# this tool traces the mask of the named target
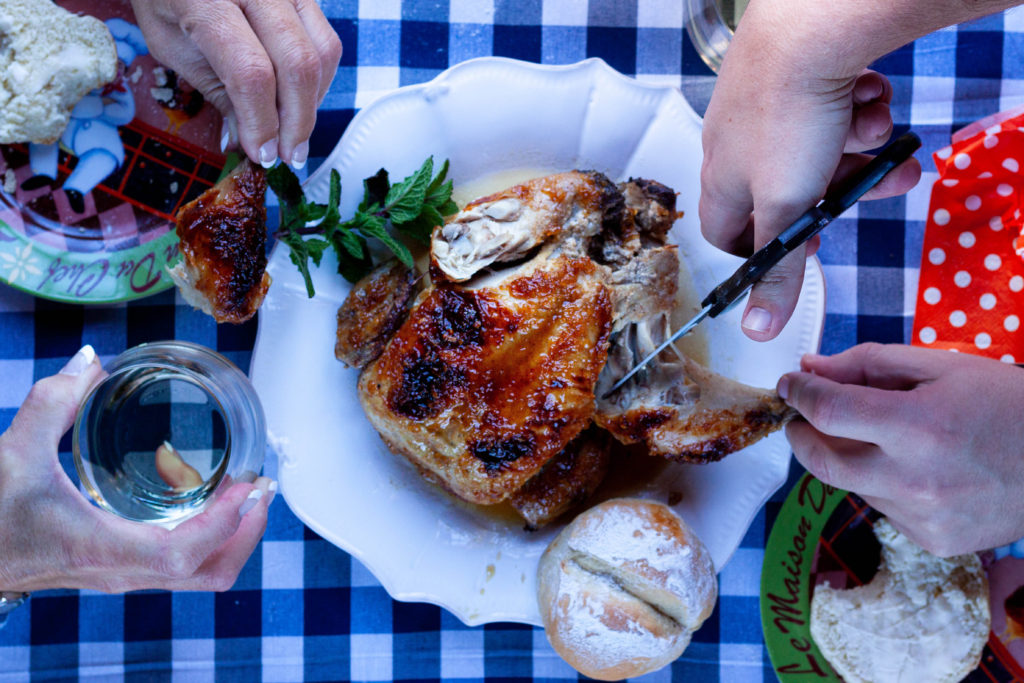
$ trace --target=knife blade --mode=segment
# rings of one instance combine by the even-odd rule
[[[690,332],[707,317],[713,318],[727,310],[750,290],[760,278],[790,252],[807,241],[849,208],[894,168],[908,159],[921,145],[921,139],[913,132],[907,132],[888,145],[873,159],[837,190],[829,193],[815,206],[810,208],[781,233],[741,264],[733,274],[717,286],[701,303],[702,309],[692,318],[614,384],[601,398],[608,398],[671,344]]]

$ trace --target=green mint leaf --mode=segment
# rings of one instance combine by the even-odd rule
[[[438,191],[444,182],[449,168],[449,160],[446,159],[443,163],[435,178],[430,183],[427,190],[427,196],[429,197]]]
[[[433,205],[442,216],[450,216],[458,213],[459,209],[458,205],[450,199],[449,199],[439,205]]]
[[[279,163],[267,171],[266,176],[268,184],[278,198],[283,213],[288,207],[299,206],[306,202],[300,182],[297,177],[286,164]]]
[[[330,242],[326,240],[317,238],[312,238],[308,240],[304,240],[304,243],[309,255],[309,257],[315,265],[319,267],[323,254],[327,248],[331,246]]]
[[[408,235],[417,240],[425,244],[430,243],[434,227],[440,223],[436,221],[428,215],[425,207],[425,211],[412,221],[395,226],[398,231],[402,234]]]
[[[288,245],[289,249],[289,258],[297,267],[304,280],[308,297],[312,298],[315,293],[312,281],[308,262],[310,258],[310,253],[305,242],[300,235],[293,233],[287,233],[281,237],[281,241]]]
[[[356,283],[368,274],[372,269],[372,265],[367,262],[357,260],[347,257],[339,262],[338,272],[348,281],[352,283]]]
[[[406,178],[401,182],[391,187],[384,202],[384,209],[393,223],[401,223],[413,221],[419,214],[426,196],[426,191],[431,181],[433,161],[432,157],[428,157],[419,170]]]
[[[368,210],[370,206],[376,204],[378,207],[384,204],[389,191],[391,187],[388,174],[386,170],[382,168],[374,175],[363,180],[364,190],[364,198],[357,210],[368,213],[374,213],[375,211]]]
[[[428,191],[425,200],[426,203],[438,207],[450,201],[451,196],[453,189],[452,181],[448,180],[441,184],[432,191]]]
[[[412,256],[407,247],[394,237],[387,229],[385,220],[379,216],[368,214],[357,214],[354,221],[358,221],[358,231],[366,236],[378,239],[390,249],[400,261],[408,267],[412,267],[413,263]]]
[[[335,231],[329,237],[335,246],[336,249],[340,248],[347,252],[350,256],[356,259],[363,259],[366,254],[365,241],[358,235],[352,231],[356,226],[354,221],[349,221],[339,225]],[[339,254],[339,262],[342,257]]]

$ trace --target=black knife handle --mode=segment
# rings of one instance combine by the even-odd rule
[[[894,141],[845,183],[840,189],[829,194],[820,203],[803,214],[780,234],[746,260],[731,276],[716,287],[702,302],[702,307],[711,306],[708,317],[716,317],[746,293],[765,273],[779,262],[783,257],[818,233],[833,220],[849,208],[865,193],[879,182],[891,170],[908,159],[921,145],[921,140],[914,132],[908,132]]]

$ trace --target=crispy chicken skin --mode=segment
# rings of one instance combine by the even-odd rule
[[[362,368],[379,356],[388,341],[404,320],[415,289],[417,279],[415,271],[395,259],[382,264],[356,283],[338,311],[335,356],[348,367]]]
[[[592,426],[571,442],[509,498],[511,505],[525,521],[528,529],[534,530],[549,523],[589,498],[603,481],[608,471],[610,462],[610,451],[609,434]]]
[[[213,187],[180,209],[176,217],[176,228],[183,260],[168,272],[188,302],[213,316],[217,322],[242,323],[252,317],[261,304],[272,280],[266,272],[266,210],[265,203],[266,179],[264,170],[245,158],[232,172]]]
[[[525,268],[487,287],[467,288],[453,284],[439,285],[424,291],[406,322],[360,378],[359,395],[368,417],[390,447],[446,483],[451,492],[473,503],[492,504],[504,501],[590,424],[594,410],[594,386],[605,363],[611,324],[611,301],[595,266],[589,259],[560,256],[539,260],[533,268]]]
[[[361,375],[358,394],[368,417],[392,451],[406,457],[426,478],[465,500],[483,505],[509,501],[531,528],[547,523],[590,495],[607,472],[611,437],[625,444],[642,444],[651,455],[691,462],[710,462],[749,444],[781,426],[792,414],[773,392],[749,387],[719,376],[672,351],[665,353],[608,400],[596,398],[663,338],[676,301],[679,261],[676,246],[667,243],[667,234],[677,216],[674,191],[654,181],[635,179],[617,186],[598,172],[575,171],[536,179],[472,202],[432,234],[430,284],[417,298],[407,318]],[[347,301],[345,305],[372,329],[381,316]]]

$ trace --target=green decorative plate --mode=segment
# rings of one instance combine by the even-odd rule
[[[216,181],[226,160],[219,151],[221,116],[200,94],[157,63],[149,53],[126,0],[64,0],[58,3],[73,12],[92,15],[106,22],[116,42],[119,60],[118,76],[111,84],[87,94],[73,111],[71,121],[60,141],[51,145],[24,144],[0,145],[0,281],[37,296],[74,303],[108,303],[145,297],[173,286],[164,269],[178,257],[172,217],[179,207],[202,193]]]
[[[815,586],[827,581],[831,586],[849,588],[870,581],[878,566],[881,551],[873,532],[873,524],[881,515],[856,495],[826,485],[806,473],[789,494],[782,507],[769,537],[763,562],[760,605],[764,637],[773,667],[782,683],[800,683],[808,681],[841,681],[815,645],[810,634],[810,602]],[[979,667],[964,680],[974,683],[1024,681],[1024,589],[1024,559],[1008,556],[998,559],[990,552],[981,555],[989,577],[992,628]]]

